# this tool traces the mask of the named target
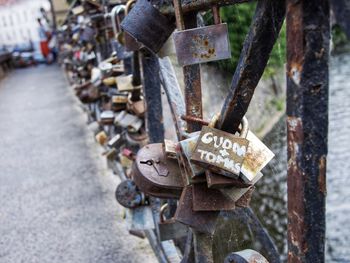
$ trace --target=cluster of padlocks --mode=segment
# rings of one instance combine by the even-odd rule
[[[191,262],[184,247],[180,245],[183,256],[174,256],[175,250],[170,246],[186,241],[190,231],[213,235],[216,227],[216,221],[220,211],[231,211],[238,207],[248,206],[254,186],[262,176],[261,169],[273,158],[273,154],[249,129],[248,120],[244,117],[237,132],[229,133],[216,128],[220,116],[216,115],[209,121],[189,116],[175,109],[180,106],[168,96],[169,103],[175,122],[181,118],[188,122],[196,122],[202,124],[202,130],[189,133],[185,127],[177,127],[178,141],[166,140],[150,144],[147,111],[156,106],[146,102],[144,79],[146,70],[142,64],[142,57],[153,56],[166,57],[167,44],[174,42],[178,65],[187,66],[231,57],[228,35],[227,24],[221,23],[218,6],[211,6],[215,25],[185,30],[181,1],[174,0],[176,24],[173,15],[165,15],[147,0],[131,0],[124,4],[99,4],[95,1],[85,1],[72,7],[70,17],[60,32],[62,62],[78,98],[86,105],[90,121],[97,124],[96,140],[102,145],[110,168],[120,177],[121,181],[116,190],[116,200],[127,209],[127,216],[130,223],[129,232],[138,236],[151,238],[151,233],[155,234],[161,250],[166,254],[171,250],[172,256],[163,262],[177,262],[169,259],[176,258],[182,262]],[[263,262],[267,262],[263,256],[251,250],[231,254],[226,262],[258,262],[249,260],[254,257]],[[163,75],[162,88],[168,93],[181,93],[163,79],[170,71],[151,73]],[[161,69],[170,62],[163,59]]]

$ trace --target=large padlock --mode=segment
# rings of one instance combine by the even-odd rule
[[[138,151],[133,167],[134,181],[141,191],[152,196],[163,198],[179,198],[183,188],[183,183],[177,160],[168,158],[167,159],[164,150],[164,145],[160,142],[155,144],[150,144],[145,146]]]
[[[138,0],[126,17],[123,20],[121,24],[121,28],[139,42],[143,44],[146,48],[155,53],[159,51],[171,34],[175,28],[175,25],[171,21],[171,20],[162,14],[152,5],[150,1],[144,0]]]
[[[192,29],[184,30],[184,24],[181,7],[181,0],[174,0],[174,8],[175,8],[178,30],[173,35],[176,51],[178,62],[181,66],[196,64],[231,58],[230,44],[229,44],[227,24],[220,21],[219,8],[216,6],[213,7],[213,13],[215,25],[208,26]]]
[[[181,238],[187,236],[189,229],[187,226],[177,221],[173,218],[169,219],[165,219],[164,216],[164,212],[168,205],[166,202],[161,208],[159,214],[160,218],[158,226],[159,233],[159,237],[161,241],[170,240]]]
[[[124,33],[124,39],[125,47],[127,51],[135,51],[139,50],[141,46],[129,33],[125,32]],[[127,16],[133,6],[136,2],[136,0],[130,0],[126,3],[125,12],[125,16]]]
[[[196,145],[193,151],[191,159],[192,162],[202,165],[219,174],[234,178],[238,178],[240,174],[242,165],[246,154],[249,142],[246,138],[248,131],[248,123],[245,117],[242,123],[243,125],[240,136],[238,136],[207,126],[203,126]]]

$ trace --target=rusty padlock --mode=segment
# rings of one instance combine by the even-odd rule
[[[119,184],[116,189],[115,196],[118,203],[127,208],[133,208],[146,204],[146,199],[144,194],[140,191],[138,189],[133,181],[129,179],[126,179]]]
[[[242,165],[246,154],[249,142],[246,138],[248,131],[248,122],[245,117],[242,121],[242,127],[240,136],[233,135],[208,126],[203,126],[196,145],[193,151],[191,159],[192,162],[202,165],[219,174],[234,178],[238,178],[240,174]]]
[[[148,49],[154,53],[158,53],[161,48],[169,37],[175,28],[175,25],[167,17],[162,14],[152,5],[150,1],[144,0],[138,0],[126,17],[123,20],[121,24],[121,28]]]
[[[229,44],[227,24],[221,22],[218,5],[212,7],[215,25],[185,30],[181,7],[181,0],[174,0],[174,6],[176,14],[178,32],[177,30],[173,35],[176,51],[179,66],[203,63],[211,61],[226,59],[231,58],[230,44]]]
[[[169,219],[165,219],[164,216],[164,212],[169,204],[165,203],[161,208],[159,214],[160,218],[158,226],[159,233],[159,237],[161,241],[176,239],[181,238],[187,236],[189,229],[187,226],[177,221],[173,218]]]
[[[150,144],[145,146],[138,151],[133,167],[134,181],[141,191],[152,196],[163,198],[179,198],[183,188],[183,183],[177,160],[167,158],[164,149],[164,145],[160,142],[155,144]]]

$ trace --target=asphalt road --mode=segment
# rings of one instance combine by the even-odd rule
[[[116,262],[120,263],[133,262],[157,262],[146,241],[129,235],[126,224],[122,219],[123,210],[114,199],[116,180],[106,168],[98,147],[93,141],[93,137],[86,124],[86,116],[68,86],[61,70],[57,66],[40,67],[17,70],[0,82],[0,263],[23,262],[27,263],[38,262],[62,263],[69,262],[75,263]]]

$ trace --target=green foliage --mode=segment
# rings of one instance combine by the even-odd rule
[[[332,38],[333,44],[335,49],[339,48],[345,45],[350,42],[349,41],[345,33],[341,28],[340,26],[336,25],[332,28]]]
[[[215,63],[222,69],[229,72],[234,72],[238,62],[245,38],[249,31],[252,19],[255,11],[256,3],[247,3],[220,8],[221,19],[228,24],[230,47],[231,45],[231,59],[219,61]],[[271,53],[267,68],[265,70],[264,76],[268,77],[275,74],[277,69],[282,67],[285,62],[286,43],[285,39],[286,33],[285,26],[283,26],[279,37]],[[213,22],[211,11],[209,12],[203,17],[207,24],[212,24]]]

